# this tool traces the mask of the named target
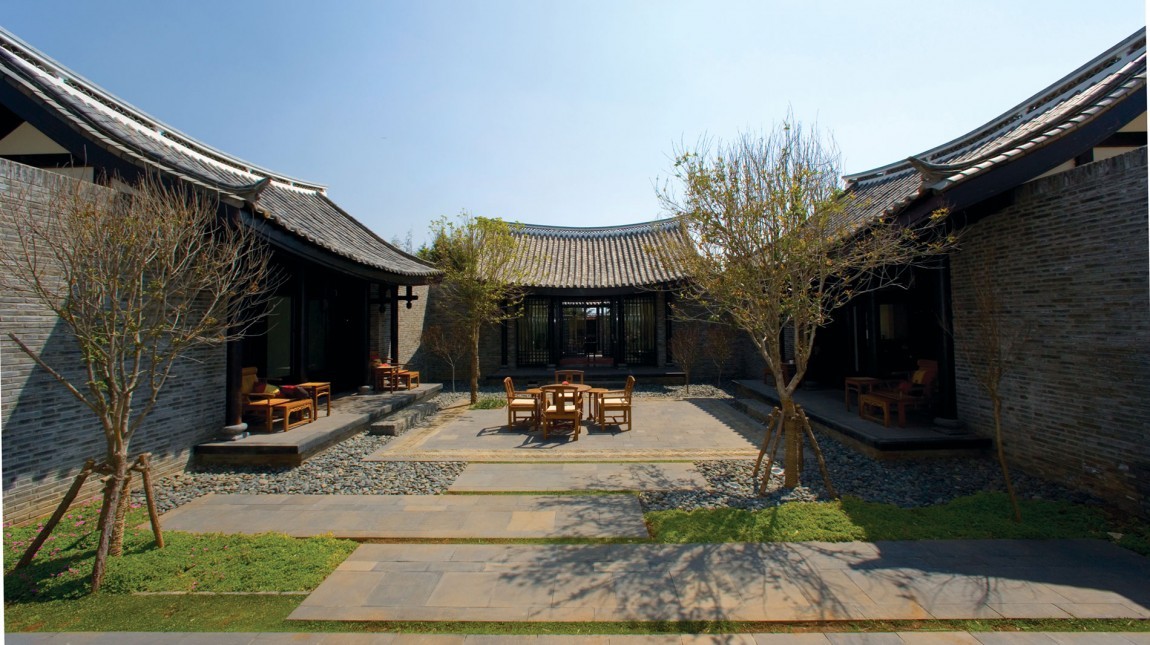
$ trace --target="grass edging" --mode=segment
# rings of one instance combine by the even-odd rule
[[[301,596],[143,596],[102,594],[75,600],[15,605],[6,611],[6,631],[88,632],[93,631],[163,632],[341,632],[509,635],[714,634],[752,633],[961,631],[968,632],[1150,632],[1150,621],[1110,619],[1045,619],[770,622],[704,621],[539,622],[478,622],[444,621],[429,622],[399,621],[359,622],[287,620],[287,616],[302,602]]]
[[[983,493],[936,507],[905,509],[848,498],[840,502],[792,503],[759,511],[728,509],[653,512],[646,515],[653,538],[386,539],[351,541],[326,537],[301,539],[278,535],[198,535],[168,531],[169,548],[154,549],[149,531],[129,528],[124,557],[112,560],[106,585],[107,593],[84,596],[96,534],[92,531],[99,508],[95,503],[74,507],[30,568],[15,573],[10,568],[37,527],[5,528],[5,626],[8,631],[270,631],[280,632],[399,631],[411,633],[536,634],[722,633],[767,631],[1150,631],[1150,621],[1069,619],[946,621],[858,621],[827,623],[746,623],[715,621],[591,623],[538,623],[410,622],[346,623],[286,620],[304,598],[361,543],[432,544],[610,544],[953,539],[1008,538],[1097,538],[1115,541],[1143,554],[1150,554],[1150,531],[1145,523],[1127,519],[1118,523],[1098,508],[1058,502],[1028,501],[1023,505],[1024,524],[1010,522],[1009,503],[1003,494]],[[130,527],[144,520],[139,508],[128,518]]]

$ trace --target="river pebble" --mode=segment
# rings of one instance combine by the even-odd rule
[[[395,438],[387,436],[374,436],[364,433],[324,451],[297,468],[216,466],[192,468],[185,473],[160,479],[156,482],[157,505],[163,513],[208,493],[241,494],[443,495],[465,467],[467,462],[368,462],[363,459]],[[980,491],[1004,489],[997,461],[990,457],[875,461],[822,434],[817,433],[837,493],[908,508],[938,504]],[[753,460],[698,461],[694,464],[709,484],[706,490],[647,492],[639,496],[645,510],[720,508],[761,509],[789,501],[815,501],[831,499],[824,485],[814,451],[806,449],[802,485],[792,490],[784,489],[782,464],[775,464],[765,496],[758,496],[752,474],[755,465]],[[1088,503],[1099,503],[1086,495],[1022,473],[1012,473],[1017,492],[1024,498],[1058,499]],[[710,385],[691,385],[689,394],[684,386],[647,386],[636,387],[636,396],[646,398],[716,398],[734,400],[730,391]],[[442,408],[466,402],[467,392],[443,393],[434,399]],[[480,391],[482,396],[501,396],[502,388],[486,387]],[[132,501],[143,502],[142,493],[136,491]]]

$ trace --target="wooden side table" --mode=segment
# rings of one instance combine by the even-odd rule
[[[409,390],[420,385],[420,372],[415,370],[410,370],[400,369],[397,374],[397,378],[403,382],[405,389]]]
[[[319,397],[326,397],[326,416],[330,416],[331,412],[331,382],[307,382],[299,384],[299,387],[304,388],[311,396],[314,410],[318,413]]]
[[[287,403],[291,403],[292,399],[280,398],[270,398],[251,401],[244,406],[248,410],[262,411],[265,416],[265,420],[263,426],[265,431],[269,432],[273,432],[273,414],[277,406]]]
[[[525,390],[525,392],[533,398],[536,406],[533,426],[533,430],[538,430],[540,426],[542,417],[543,390],[536,387]]]
[[[846,408],[849,411],[851,407],[850,395],[852,390],[856,393],[856,397],[861,401],[861,395],[872,391],[875,386],[879,383],[879,379],[872,377],[864,377],[856,376],[854,377],[846,377],[844,381],[844,400]]]
[[[900,396],[874,392],[859,394],[859,416],[865,419],[878,422],[878,418],[872,415],[872,410],[881,410],[883,415],[882,420],[884,427],[890,427],[890,406],[895,404],[897,411],[898,427],[905,427],[906,417],[905,402]]]
[[[311,422],[315,420],[315,408],[311,398],[305,399],[297,399],[287,400],[283,403],[273,406],[276,410],[281,410],[283,415],[283,428],[285,432],[295,427]],[[298,414],[298,418],[293,423],[292,418],[292,414]],[[269,423],[271,414],[269,411]]]
[[[600,404],[603,395],[609,391],[607,388],[592,388],[587,391],[589,401],[588,404],[589,418],[593,419],[599,426],[604,425],[600,415]]]

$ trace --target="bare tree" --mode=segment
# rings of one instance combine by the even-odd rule
[[[681,318],[675,322],[670,341],[670,347],[673,360],[684,372],[684,381],[686,388],[686,393],[690,395],[690,386],[691,374],[703,354],[704,335],[701,323]]]
[[[708,358],[716,368],[716,383],[718,387],[722,387],[722,376],[724,367],[734,354],[734,343],[738,340],[735,330],[728,326],[716,323],[708,327],[704,345],[706,354]]]
[[[480,375],[480,333],[482,328],[516,317],[523,294],[521,265],[518,261],[519,246],[513,234],[513,226],[499,219],[476,217],[464,212],[453,222],[444,217],[431,224],[432,243],[426,255],[442,272],[437,293],[446,308],[454,313],[466,335],[470,349],[470,403],[478,402],[478,386]]]
[[[1023,321],[1011,317],[1004,307],[989,271],[984,266],[974,269],[972,288],[974,307],[968,311],[969,334],[972,342],[964,351],[974,377],[991,400],[994,428],[995,445],[1007,492],[1011,503],[1014,521],[1022,522],[1021,512],[1011,478],[1005,454],[1002,424],[1003,379],[1017,359],[1021,349],[1028,339],[1029,329]]]
[[[413,233],[411,229],[409,229],[406,234],[405,238],[401,239],[398,235],[393,236],[390,241],[391,244],[397,248],[402,250],[409,254],[413,254],[416,252],[413,241]]]
[[[685,233],[683,245],[672,251],[692,279],[685,295],[716,317],[747,333],[774,377],[780,404],[760,454],[774,455],[778,441],[785,437],[785,487],[799,485],[803,431],[814,446],[829,489],[833,493],[822,457],[805,414],[792,395],[805,374],[818,328],[830,322],[831,313],[859,294],[897,284],[901,272],[925,256],[945,251],[952,240],[940,233],[946,212],[937,212],[916,228],[904,228],[882,219],[860,222],[846,215],[850,200],[841,193],[838,155],[829,139],[788,119],[765,136],[744,135],[733,142],[699,146],[676,154],[674,177],[683,195],[664,184],[657,192],[666,210],[681,220]],[[779,339],[788,326],[794,332],[794,374],[786,381]],[[760,490],[764,492],[770,472],[770,461]]]
[[[217,198],[147,177],[123,193],[60,177],[47,180],[46,195],[1,193],[4,216],[14,226],[16,242],[0,246],[7,287],[32,295],[56,315],[73,338],[86,371],[81,380],[66,376],[66,365],[52,364],[15,334],[8,334],[13,342],[93,413],[106,439],[107,453],[90,470],[106,475],[100,523],[100,536],[91,582],[93,593],[101,587],[108,554],[119,554],[132,470],[143,470],[147,482],[146,459],[134,466],[129,458],[131,441],[155,407],[158,397],[180,359],[194,348],[222,344],[243,334],[243,320],[252,320],[262,311],[274,279],[269,267],[269,251],[250,229],[220,218]]]
[[[422,334],[421,343],[430,352],[441,359],[449,365],[451,371],[452,393],[456,393],[456,372],[457,364],[462,358],[467,356],[470,348],[469,338],[459,321],[449,316],[445,311],[435,318],[441,321],[426,328]]]

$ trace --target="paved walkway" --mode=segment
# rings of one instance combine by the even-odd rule
[[[467,492],[544,492],[567,491],[653,491],[709,488],[706,479],[689,463],[520,463],[508,464],[470,463],[448,489],[450,493]]]
[[[169,530],[208,533],[214,532],[251,534],[274,531],[298,537],[332,534],[336,537],[356,539],[377,538],[411,539],[462,538],[647,538],[648,534],[637,498],[631,495],[574,496],[570,495],[471,495],[425,496],[348,495],[208,495],[176,509],[163,516],[163,526]]]
[[[363,544],[296,609],[291,619],[374,621],[680,621],[685,620],[806,621],[1014,618],[1150,618],[1150,560],[1100,540],[1030,541],[906,541],[902,542],[660,545],[650,543],[577,545]],[[635,495],[550,495],[525,493],[589,490],[641,490],[707,486],[689,461],[722,457],[755,457],[762,430],[722,401],[646,401],[637,401],[633,432],[594,429],[575,442],[560,438],[544,443],[536,432],[502,430],[506,411],[456,411],[436,425],[406,433],[373,457],[382,460],[431,459],[536,463],[471,463],[452,489],[461,492],[521,492],[517,495],[372,496],[217,495],[199,499],[166,515],[165,526],[172,530],[252,533],[275,530],[298,536],[332,533],[340,537],[409,539],[647,537],[640,506]],[[802,635],[809,642],[938,642],[936,634],[828,635]],[[739,636],[700,641],[693,637],[598,637],[589,642],[777,642],[797,635]],[[409,636],[315,635],[327,642],[405,641]],[[1014,634],[958,634],[945,642],[1013,642]],[[430,636],[430,642],[503,642],[507,636]],[[538,642],[572,642],[560,637],[543,637]],[[265,635],[250,635],[248,642],[265,642]]]
[[[72,644],[77,645],[124,645],[160,643],[230,645],[267,645],[276,643],[338,645],[381,645],[417,643],[424,645],[495,645],[508,642],[541,645],[697,645],[711,644],[734,645],[903,645],[951,644],[960,645],[1094,645],[1100,643],[1113,643],[1117,645],[1150,645],[1150,633],[1071,633],[1067,632],[1027,633],[988,632],[984,633],[947,632],[831,633],[793,633],[713,635],[655,635],[620,636],[616,635],[538,636],[421,634],[222,633],[141,633],[107,632],[103,633],[67,633],[7,634],[7,642],[16,645]]]
[[[639,544],[615,545],[362,545],[290,615],[291,619],[375,621],[674,621],[691,620],[808,621],[1000,618],[1150,618],[1150,560],[1099,540],[1041,541],[963,541],[669,545]]]
[[[454,409],[440,413],[437,423],[410,431],[367,458],[376,461],[463,461],[476,462],[609,461],[614,462],[691,461],[717,459],[751,459],[756,457],[763,437],[763,425],[735,410],[726,400],[708,399],[674,400],[636,397],[633,406],[633,430],[624,432],[613,426],[601,427],[584,420],[579,440],[573,441],[565,434],[555,434],[545,441],[541,431],[533,431],[525,424],[508,430],[506,409],[482,410]]]

